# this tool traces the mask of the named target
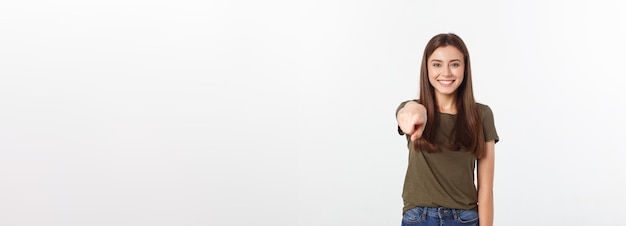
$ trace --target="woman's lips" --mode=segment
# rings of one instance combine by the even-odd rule
[[[448,87],[452,85],[455,80],[438,80],[438,82],[441,86]]]

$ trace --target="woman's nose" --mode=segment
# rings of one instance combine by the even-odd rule
[[[445,76],[452,76],[452,75],[450,67],[444,67],[443,72],[442,70],[442,75]]]

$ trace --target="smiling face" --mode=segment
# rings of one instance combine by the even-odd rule
[[[435,92],[435,96],[437,99],[454,97],[458,88],[463,83],[465,69],[464,56],[457,48],[451,45],[450,45],[437,48],[428,59],[428,76],[430,84],[434,87]]]

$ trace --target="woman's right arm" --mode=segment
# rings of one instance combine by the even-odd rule
[[[396,115],[397,122],[400,129],[403,133],[409,135],[411,140],[414,141],[421,137],[425,127],[427,121],[427,117],[426,108],[422,105],[414,101],[408,101],[403,107],[399,109]]]

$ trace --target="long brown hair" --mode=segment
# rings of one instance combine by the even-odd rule
[[[428,152],[436,152],[441,149],[434,142],[436,131],[439,126],[439,115],[436,100],[434,94],[434,87],[430,84],[428,74],[428,59],[437,48],[451,45],[457,48],[464,56],[464,79],[456,91],[456,101],[457,113],[456,120],[452,134],[454,144],[451,148],[455,150],[462,148],[474,154],[478,159],[483,157],[485,150],[485,143],[481,119],[476,104],[473,93],[469,52],[465,44],[460,37],[452,33],[435,35],[427,44],[424,51],[422,60],[420,76],[420,87],[419,100],[426,109],[428,121],[423,132],[422,137],[415,142],[414,150],[422,150]]]

